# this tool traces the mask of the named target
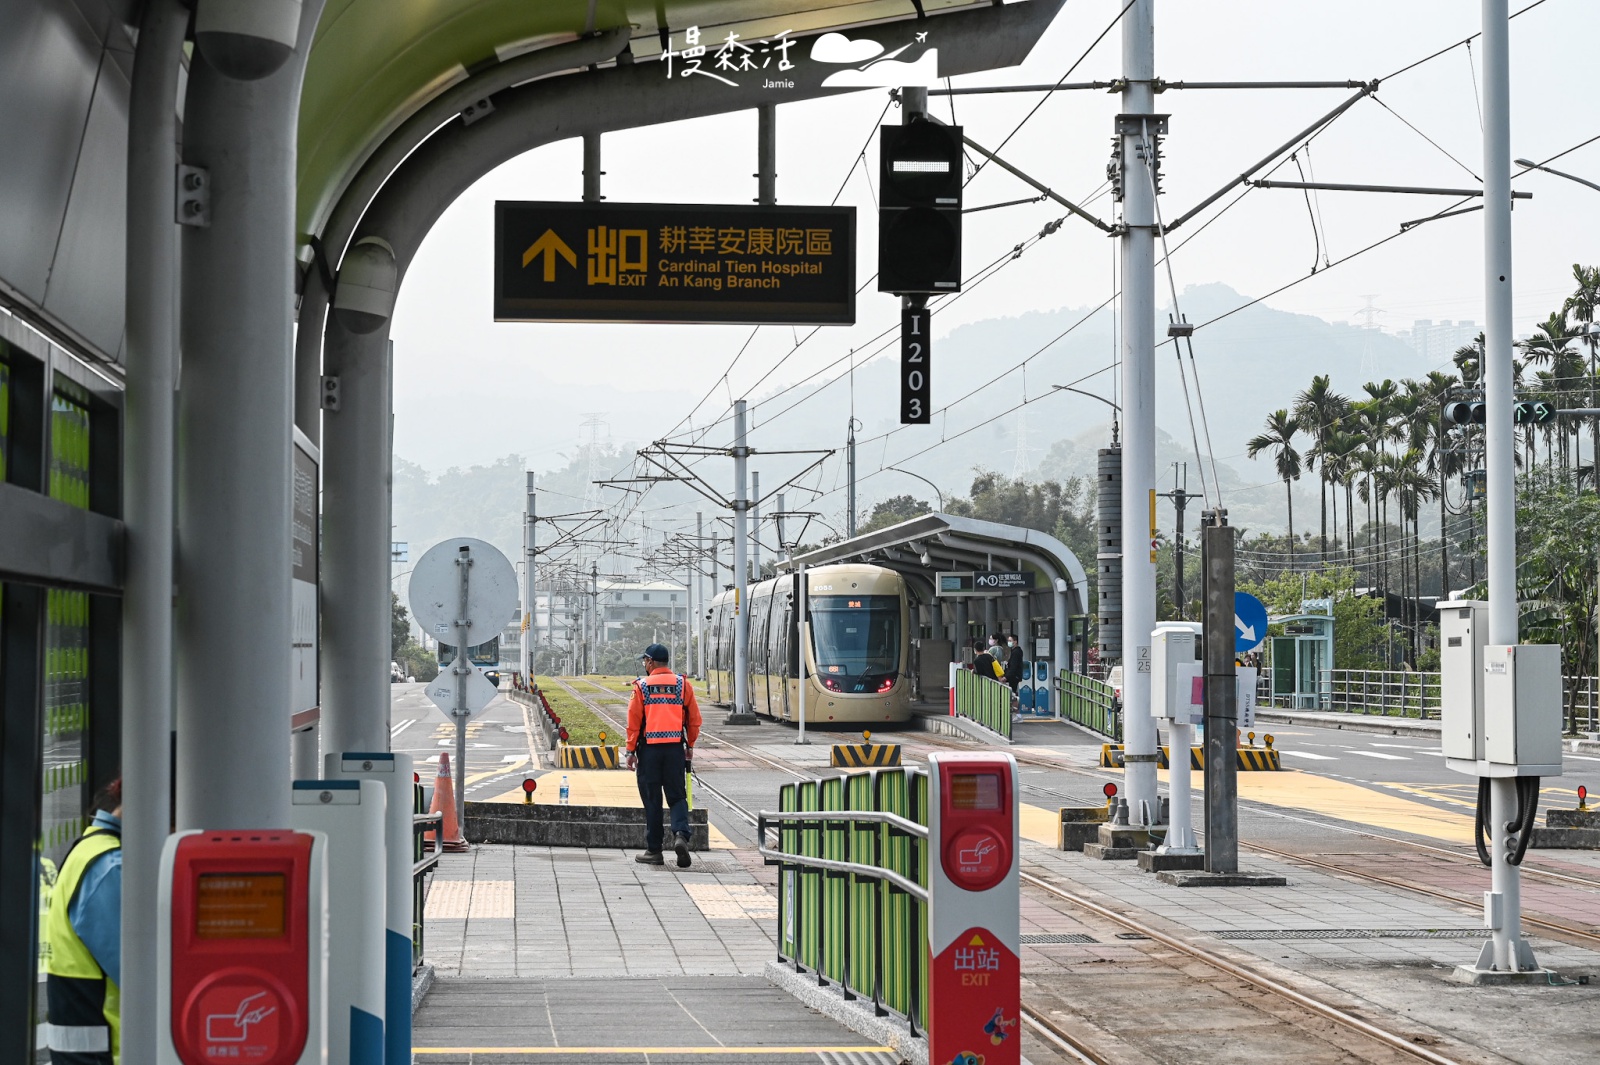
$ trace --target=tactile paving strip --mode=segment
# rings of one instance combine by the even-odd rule
[[[1220,930],[1209,933],[1217,938],[1227,940],[1319,940],[1404,938],[1435,939],[1484,938],[1488,935],[1487,930],[1480,928],[1467,929],[1288,929],[1266,930]]]
[[[706,918],[711,920],[750,919],[767,920],[777,918],[778,900],[762,885],[732,885],[685,883],[684,889]]]
[[[514,882],[509,880],[492,881],[443,880],[435,879],[429,887],[425,913],[426,920],[507,919],[514,917]]]

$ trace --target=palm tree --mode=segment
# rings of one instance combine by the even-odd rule
[[[1466,465],[1461,454],[1451,447],[1441,411],[1439,417],[1430,421],[1426,459],[1428,471],[1435,476],[1440,520],[1440,597],[1446,596],[1449,590],[1448,565],[1447,509],[1445,486],[1448,477],[1460,474]],[[1454,376],[1440,371],[1430,371],[1427,377],[1427,390],[1436,410],[1453,387],[1459,384]]]
[[[1524,353],[1529,364],[1547,368],[1547,374],[1541,374],[1539,378],[1552,401],[1560,405],[1565,383],[1576,372],[1581,375],[1581,367],[1570,345],[1571,339],[1565,308],[1549,315],[1546,320],[1535,327],[1535,333],[1526,340],[1516,342],[1516,347]],[[1566,426],[1559,421],[1546,429],[1547,465],[1552,465],[1549,454],[1552,434],[1559,441],[1562,468],[1567,466]]]
[[[1573,273],[1577,288],[1563,304],[1563,312],[1570,312],[1583,328],[1583,339],[1589,351],[1589,363],[1587,379],[1587,406],[1593,408],[1600,405],[1595,395],[1597,350],[1600,346],[1600,337],[1596,334],[1594,324],[1600,308],[1600,267],[1584,267],[1573,263]],[[1600,488],[1600,476],[1593,471],[1600,471],[1600,418],[1591,419],[1591,469],[1595,485]]]
[[[1324,471],[1332,480],[1343,488],[1346,508],[1346,562],[1353,567],[1354,533],[1353,517],[1354,513],[1354,483],[1360,472],[1357,457],[1362,447],[1362,440],[1357,433],[1340,428],[1331,434],[1327,442],[1327,456],[1324,460]],[[1337,493],[1335,493],[1335,528],[1337,529]]]
[[[1290,564],[1292,569],[1294,556],[1294,537],[1292,503],[1292,481],[1297,480],[1301,473],[1302,458],[1291,442],[1299,427],[1299,422],[1284,409],[1279,409],[1268,416],[1265,423],[1265,432],[1254,437],[1247,443],[1247,455],[1252,458],[1264,450],[1273,449],[1276,472],[1285,484],[1288,513],[1288,533]]]
[[[1410,601],[1405,611],[1409,614],[1413,655],[1421,650],[1419,601],[1421,594],[1420,567],[1420,503],[1432,497],[1435,491],[1434,481],[1423,469],[1424,455],[1418,450],[1407,450],[1394,472],[1393,482],[1401,512],[1402,537],[1404,534],[1404,523],[1409,517],[1412,527],[1412,589],[1406,594]]]
[[[1333,391],[1328,375],[1316,375],[1308,388],[1299,394],[1295,402],[1294,414],[1299,423],[1313,438],[1313,444],[1305,454],[1306,466],[1319,470],[1320,536],[1320,562],[1327,559],[1327,498],[1330,479],[1328,469],[1329,454],[1327,445],[1330,438],[1338,429],[1339,422],[1349,408],[1349,399]],[[1337,540],[1337,525],[1334,533]]]

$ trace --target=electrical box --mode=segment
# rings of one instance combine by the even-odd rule
[[[1485,758],[1483,745],[1484,683],[1483,653],[1488,631],[1488,606],[1487,602],[1462,600],[1440,603],[1441,743],[1445,758],[1476,762]]]
[[[1555,776],[1561,774],[1562,695],[1561,648],[1557,645],[1486,645],[1483,650],[1483,758],[1492,765],[1515,767],[1521,776]]]
[[[1152,634],[1151,660],[1152,664],[1151,712],[1153,717],[1188,723],[1198,720],[1200,713],[1199,700],[1195,698],[1195,679],[1201,677],[1203,668],[1199,658],[1201,625],[1197,623],[1170,622],[1158,625]]]

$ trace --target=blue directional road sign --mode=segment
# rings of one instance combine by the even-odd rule
[[[1244,592],[1236,592],[1235,601],[1235,638],[1236,653],[1242,654],[1254,650],[1260,646],[1266,635],[1268,620],[1267,610],[1262,602],[1254,596]]]

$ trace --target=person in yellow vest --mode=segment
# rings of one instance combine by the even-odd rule
[[[120,955],[122,854],[121,849],[121,782],[118,778],[97,794],[92,823],[70,850],[60,866],[45,919],[47,1019],[43,1032],[53,1065],[120,1065]]]
[[[627,767],[635,772],[646,819],[646,851],[635,860],[646,865],[664,865],[663,791],[670,811],[677,865],[682,869],[691,865],[686,775],[692,765],[693,749],[701,728],[701,716],[693,686],[685,676],[674,674],[669,667],[669,650],[661,644],[650,644],[641,657],[647,675],[636,681],[628,710]]]

